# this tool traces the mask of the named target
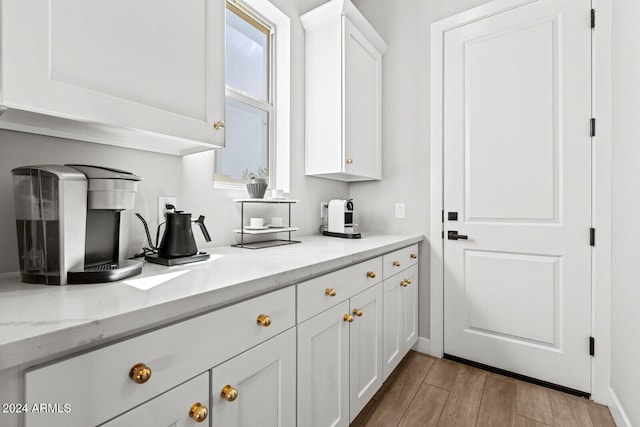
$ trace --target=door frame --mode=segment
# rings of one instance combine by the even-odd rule
[[[594,401],[607,405],[611,408],[616,406],[610,390],[611,317],[610,302],[611,262],[611,53],[611,16],[612,0],[591,0],[592,7],[597,10],[596,27],[592,34],[592,117],[597,117],[597,132],[592,141],[592,225],[597,231],[597,243],[592,249],[592,305],[591,310],[592,334],[596,339],[596,349],[591,366],[591,396]],[[537,0],[495,0],[431,24],[431,41],[430,160],[431,164],[430,203],[430,228],[428,238],[430,242],[430,354],[442,358],[444,339],[444,270],[443,251],[444,247],[442,214],[444,190],[443,167],[443,97],[444,37],[447,31]],[[585,20],[590,15],[585,10]]]

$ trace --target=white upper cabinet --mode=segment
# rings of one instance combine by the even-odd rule
[[[333,0],[303,15],[301,20],[306,32],[306,174],[345,181],[381,180],[381,103],[382,81],[382,56],[388,47],[384,41],[349,0]]]
[[[0,105],[4,111],[0,118],[0,128],[10,129],[175,154],[183,154],[224,146],[224,0],[195,0],[187,2],[172,0],[113,0],[106,2],[79,0],[35,0],[23,1],[1,0]]]

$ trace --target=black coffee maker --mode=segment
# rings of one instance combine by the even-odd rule
[[[165,222],[158,225],[155,246],[152,241],[148,225],[142,216],[138,213],[135,214],[142,222],[145,230],[150,248],[145,255],[145,261],[163,265],[176,265],[183,264],[205,260],[209,258],[209,254],[205,252],[199,252],[195,240],[192,230],[192,224],[197,224],[200,228],[204,236],[206,242],[210,242],[211,238],[204,224],[205,217],[201,215],[196,220],[192,220],[192,215],[183,211],[175,210],[175,206],[171,205],[165,205],[169,211],[165,214]],[[164,225],[164,232],[161,240],[159,236],[163,225]]]

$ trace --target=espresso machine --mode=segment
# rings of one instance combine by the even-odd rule
[[[115,169],[88,165],[39,165],[19,167],[12,170],[20,269],[23,283],[56,285],[109,282],[137,275],[142,269],[143,262],[124,259],[120,256],[120,220],[122,210],[133,208],[137,184],[141,178],[129,172]]]
[[[354,239],[361,238],[361,234],[355,231],[354,216],[354,207],[352,199],[344,200],[340,199],[336,199],[329,201],[327,210],[328,222],[326,229],[324,229],[322,234],[326,236]]]

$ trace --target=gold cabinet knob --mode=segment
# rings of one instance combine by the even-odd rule
[[[151,369],[143,363],[137,363],[130,369],[129,376],[131,380],[138,384],[142,384],[147,382],[150,378],[152,373]]]
[[[335,289],[331,288],[326,288],[325,290],[325,294],[330,297],[334,297],[336,296],[336,292]]]
[[[225,126],[224,122],[222,121],[217,121],[213,123],[213,127],[215,130],[219,130],[224,128]]]
[[[407,285],[412,283],[411,279],[405,279],[405,282],[406,280]]]
[[[400,286],[405,287],[408,285],[406,278],[405,280],[402,280],[400,284]]]
[[[345,160],[346,164],[351,164],[353,163],[353,159],[349,158]]]
[[[398,261],[393,261],[392,264],[394,267],[398,267],[400,266],[400,262]]]
[[[201,403],[197,402],[192,405],[189,411],[189,416],[197,422],[202,422],[206,420],[208,415],[208,411],[207,407],[202,405]]]
[[[257,324],[263,327],[267,327],[271,325],[271,320],[270,316],[262,314],[260,314],[257,318]]]
[[[220,392],[221,397],[230,402],[232,402],[236,400],[238,396],[238,392],[237,389],[227,384],[222,388],[221,393]]]
[[[375,272],[371,271],[368,271],[366,274],[368,278],[375,278],[376,276]]]
[[[413,253],[411,253],[410,256],[411,259],[417,259],[417,254]]]
[[[349,315],[350,314],[346,314],[343,316],[343,320],[347,322],[352,323],[354,319],[353,316]]]
[[[353,314],[359,317],[361,317],[363,314],[362,310],[356,308],[354,309],[353,310]]]

